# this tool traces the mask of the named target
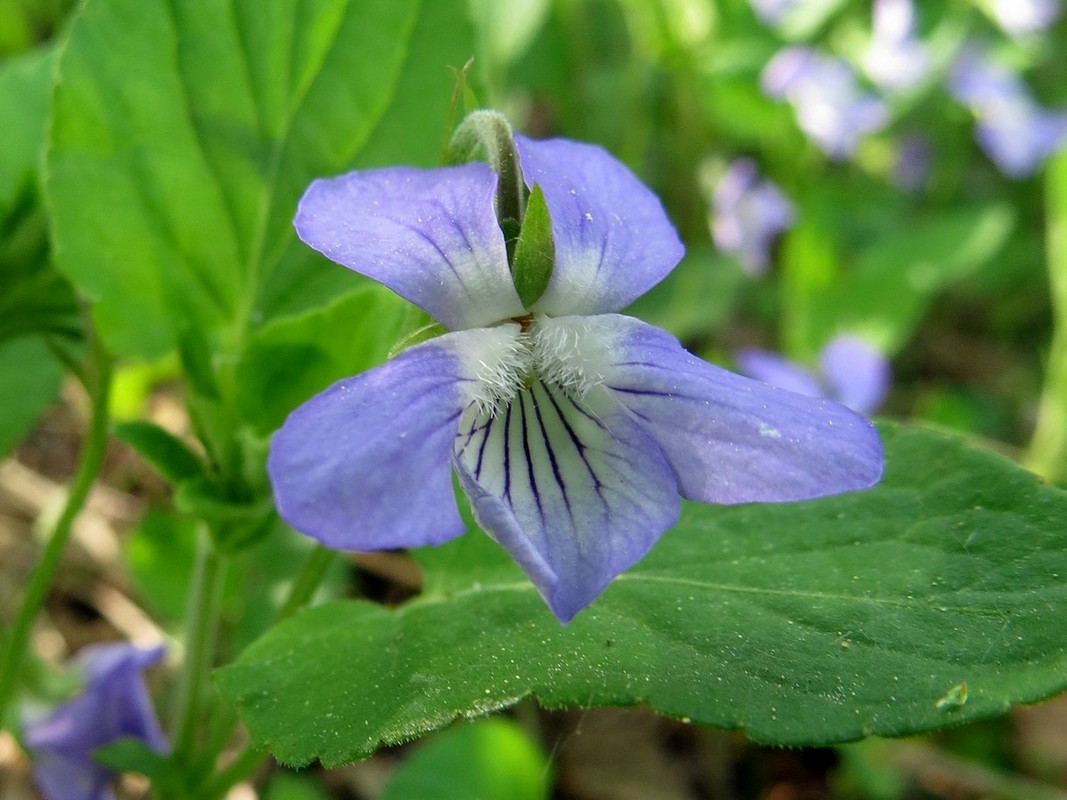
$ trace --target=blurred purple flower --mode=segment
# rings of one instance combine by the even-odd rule
[[[914,9],[911,0],[874,0],[871,42],[863,57],[863,68],[873,82],[884,89],[898,90],[910,88],[922,80],[930,69],[930,53],[926,47],[914,37]]]
[[[750,4],[757,17],[766,25],[774,26],[779,24],[792,9],[802,4],[805,0],[750,0]]]
[[[32,756],[34,780],[46,800],[113,800],[110,785],[116,773],[94,760],[92,752],[125,737],[137,738],[158,752],[165,753],[168,747],[142,677],[142,672],[162,659],[164,647],[141,649],[126,643],[89,646],[79,653],[77,662],[83,671],[85,684],[81,693],[55,708],[44,718],[25,725],[25,743]]]
[[[910,134],[902,137],[897,144],[896,157],[892,177],[893,182],[905,190],[913,191],[919,189],[925,184],[930,173],[932,157],[930,141],[920,134]]]
[[[993,0],[991,10],[993,18],[1004,31],[1015,36],[1031,34],[1045,29],[1061,16],[1062,10],[1060,0]]]
[[[732,162],[713,191],[711,228],[714,241],[718,248],[738,258],[748,273],[756,276],[764,274],[770,262],[771,247],[776,237],[792,225],[794,217],[794,207],[776,185],[761,177],[755,161],[748,158],[739,158]]]
[[[401,167],[358,171],[312,183],[300,203],[294,224],[301,239],[333,260],[386,285],[430,314],[451,331],[400,353],[378,368],[336,384],[295,410],[272,439],[268,466],[280,515],[297,529],[331,547],[361,551],[442,543],[465,532],[453,489],[453,468],[481,527],[519,562],[559,620],[566,622],[596,597],[614,577],[640,559],[680,514],[680,497],[723,504],[797,500],[865,488],[878,480],[882,467],[881,443],[869,422],[840,405],[801,398],[727,372],[693,357],[670,334],[617,312],[667,276],[684,251],[658,200],[629,170],[600,147],[559,139],[539,141],[514,137],[526,186],[540,186],[550,215],[555,260],[546,291],[526,308],[516,292],[494,203],[498,177],[484,162],[430,170]]]
[[[950,73],[949,90],[957,100],[968,107],[976,117],[976,137],[983,150],[1004,174],[1013,178],[1022,178],[1033,174],[1048,157],[1059,150],[1067,137],[1067,112],[1046,110],[1035,102],[1024,81],[1007,67],[992,60],[983,52],[972,46],[961,51]]]
[[[890,380],[890,365],[884,354],[859,337],[843,335],[831,340],[821,352],[817,368],[814,372],[775,353],[756,349],[742,350],[735,358],[741,373],[775,386],[807,396],[830,398],[862,414],[872,414],[880,408],[888,392]]]
[[[853,154],[862,136],[881,129],[889,119],[887,109],[879,98],[860,89],[854,72],[847,62],[806,47],[792,46],[780,50],[763,70],[761,81],[764,92],[773,97],[787,100],[793,105],[800,128],[831,158],[840,159]]]

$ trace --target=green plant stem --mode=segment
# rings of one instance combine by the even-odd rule
[[[318,544],[308,556],[290,588],[288,596],[280,608],[274,620],[275,624],[287,618],[307,604],[323,580],[329,568],[337,558],[338,553]],[[263,751],[250,745],[246,745],[228,766],[208,780],[198,795],[211,800],[225,795],[228,790],[251,774],[258,767],[265,755]]]
[[[1067,154],[1062,153],[1049,164],[1047,176],[1047,257],[1053,318],[1053,333],[1047,360],[1045,382],[1039,404],[1037,421],[1032,439],[1025,458],[1025,465],[1051,482],[1060,483],[1067,479]]]
[[[226,569],[226,560],[219,552],[203,523],[198,536],[197,560],[189,593],[188,630],[185,658],[177,692],[175,708],[173,743],[175,762],[180,766],[190,766],[195,758],[203,701],[209,673],[214,659],[217,629]]]
[[[329,568],[334,562],[338,554],[334,551],[320,545],[316,545],[309,555],[290,588],[288,596],[276,615],[275,624],[285,619],[297,611],[309,602],[312,596],[322,582]]]
[[[84,372],[86,389],[90,397],[91,413],[89,426],[76,471],[66,502],[49,538],[39,561],[29,577],[26,592],[14,624],[8,636],[0,662],[0,723],[5,719],[6,710],[15,692],[25,656],[32,624],[46,598],[62,555],[73,529],[73,523],[81,510],[100,470],[107,446],[108,406],[111,383],[111,359],[89,327],[88,334],[88,363]]]

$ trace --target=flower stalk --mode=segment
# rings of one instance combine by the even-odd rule
[[[84,386],[89,396],[91,409],[89,426],[69,495],[38,563],[29,577],[27,589],[14,624],[6,640],[0,664],[0,722],[4,719],[7,707],[14,695],[22,669],[32,624],[44,602],[73,529],[73,524],[84,505],[101,467],[106,450],[108,427],[108,403],[110,394],[112,371],[111,359],[91,325],[87,324],[87,361]]]

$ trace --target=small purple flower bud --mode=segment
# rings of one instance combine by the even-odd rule
[[[896,185],[908,191],[914,191],[923,187],[930,173],[931,165],[931,149],[930,142],[923,136],[916,134],[910,134],[901,138],[897,145],[896,160],[893,170],[892,179]]]
[[[25,724],[25,743],[32,756],[34,780],[46,800],[114,800],[110,785],[115,776],[114,771],[93,759],[93,752],[126,736],[139,739],[157,752],[165,753],[168,747],[142,677],[143,671],[163,659],[164,647],[141,649],[126,643],[89,646],[79,653],[77,661],[83,672],[84,688],[78,695],[56,707],[43,718]]]
[[[757,165],[751,158],[741,158],[733,161],[716,186],[713,194],[711,228],[714,241],[718,248],[738,258],[747,272],[755,277],[764,274],[770,262],[772,244],[776,237],[792,225],[794,217],[794,206],[773,183],[760,177]]]
[[[793,105],[799,126],[829,158],[840,159],[852,155],[863,136],[881,129],[888,120],[888,112],[883,102],[872,94],[863,92],[857,83],[855,74],[847,62],[805,47],[792,46],[779,51],[764,69],[761,79],[762,88],[769,96],[787,100]]]

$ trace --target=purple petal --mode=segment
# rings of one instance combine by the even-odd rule
[[[78,658],[86,678],[86,684],[82,692],[54,709],[44,718],[25,724],[25,742],[33,757],[34,779],[49,800],[104,800],[113,797],[109,785],[114,772],[93,759],[93,752],[126,736],[139,739],[158,752],[166,752],[167,745],[142,677],[143,670],[162,659],[163,647],[144,650],[125,643],[96,646],[84,649]]]
[[[1009,34],[1018,36],[1035,33],[1045,29],[1060,17],[1062,10],[1059,0],[994,0],[992,8],[994,19]]]
[[[538,184],[542,188],[551,218],[556,255],[555,266],[545,293],[532,308],[554,315],[593,314],[621,309],[661,281],[680,260],[685,250],[657,198],[624,165],[598,146],[561,139],[534,140],[516,134],[515,138],[526,185]]]
[[[380,282],[412,302],[452,330],[479,327],[524,313],[508,268],[503,236],[496,219],[493,201],[498,178],[486,164],[474,163],[461,166],[427,170],[404,167],[357,171],[333,178],[314,181],[301,199],[295,219],[296,232],[304,242],[336,262]]]
[[[851,336],[839,336],[829,342],[820,355],[819,369],[835,400],[862,414],[871,414],[878,410],[884,401],[890,385],[890,364],[883,353],[862,339]]]
[[[740,372],[751,378],[780,388],[807,396],[819,398],[825,397],[825,391],[813,374],[803,367],[775,353],[757,349],[745,349],[736,354],[735,359]]]
[[[605,382],[657,440],[675,472],[684,498],[721,504],[795,501],[866,488],[879,480],[884,462],[878,434],[866,419],[831,401],[810,398],[738,376],[692,357],[670,334],[635,320],[613,315],[598,322],[615,329],[614,363],[604,368]]]
[[[516,338],[518,325],[450,333],[407,350],[378,368],[339,382],[296,409],[272,439],[268,467],[280,516],[296,529],[335,549],[373,550],[436,544],[460,535],[465,530],[455,500],[449,459],[462,410],[470,404],[479,354]]]
[[[983,150],[1004,174],[1013,178],[1023,178],[1033,174],[1047,158],[1059,150],[1067,137],[1067,113],[1047,111],[1025,100],[1009,106],[992,109],[979,119],[976,129],[976,137]]]
[[[873,11],[872,39],[863,59],[864,68],[872,80],[881,87],[891,89],[906,89],[921,81],[930,69],[930,55],[927,48],[913,37],[914,10],[911,0],[875,0]]]
[[[738,258],[748,273],[759,276],[764,273],[770,261],[771,247],[776,237],[793,223],[793,206],[774,184],[760,178],[755,162],[747,158],[739,158],[732,163],[716,186],[713,197],[713,211],[711,226],[714,241],[718,248]]]
[[[760,80],[763,90],[771,96],[785,98],[793,105],[799,127],[831,158],[839,158],[852,154],[863,136],[879,129],[888,121],[888,110],[884,103],[874,95],[862,92],[856,82],[855,75],[848,63],[808,48],[793,45],[778,52],[764,70]]]
[[[468,411],[460,427],[455,454],[456,468],[480,526],[506,549],[529,576],[557,617],[565,623],[594,599],[612,579],[642,557],[679,515],[680,505],[675,479],[654,440],[602,389],[579,401],[555,386],[538,381],[494,416]]]

